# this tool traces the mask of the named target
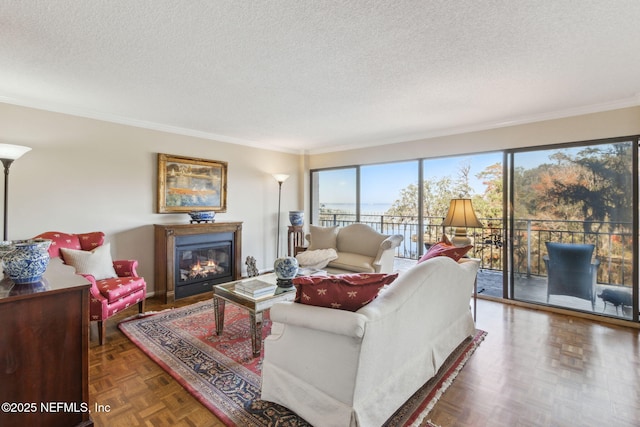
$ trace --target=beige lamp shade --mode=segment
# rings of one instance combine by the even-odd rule
[[[441,225],[445,226],[471,228],[479,228],[483,227],[482,223],[477,218],[473,208],[471,199],[451,199],[450,206],[447,215]]]
[[[471,240],[467,235],[466,228],[480,228],[483,226],[476,216],[470,199],[451,199],[450,206],[447,215],[441,225],[446,226],[455,227],[455,234],[451,241],[455,246],[462,247],[471,244]]]

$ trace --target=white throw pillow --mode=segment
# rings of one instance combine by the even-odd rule
[[[309,229],[310,231],[310,242],[308,250],[328,249],[331,248],[336,249],[337,247],[338,226],[330,227],[322,227],[310,225]]]
[[[63,256],[65,263],[72,266],[76,269],[76,273],[92,275],[96,280],[100,280],[117,277],[110,252],[110,244],[107,243],[90,251],[77,250],[65,248],[59,248]]]
[[[336,250],[332,248],[327,249],[307,250],[296,255],[298,262],[301,267],[321,269],[327,266],[328,263],[338,258]]]

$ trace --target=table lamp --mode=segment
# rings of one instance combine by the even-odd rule
[[[476,216],[475,212],[474,212],[471,199],[452,199],[450,202],[450,206],[447,215],[442,223],[443,227],[455,227],[454,236],[451,240],[452,244],[459,247],[466,246],[471,244],[471,239],[467,235],[467,228],[480,228],[483,226]]]

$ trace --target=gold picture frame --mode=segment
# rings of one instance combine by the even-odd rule
[[[185,157],[158,153],[157,209],[158,213],[179,213],[197,211],[203,211],[226,212],[227,180],[227,162]]]

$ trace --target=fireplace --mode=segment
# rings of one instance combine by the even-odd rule
[[[212,290],[212,285],[233,281],[233,233],[220,233],[177,236],[175,240],[175,261],[174,271],[175,295],[176,299],[193,295]]]
[[[164,295],[166,304],[172,302],[176,299],[212,291],[213,285],[240,279],[241,275],[241,223],[211,223],[208,224],[155,225],[156,233],[156,294]]]

